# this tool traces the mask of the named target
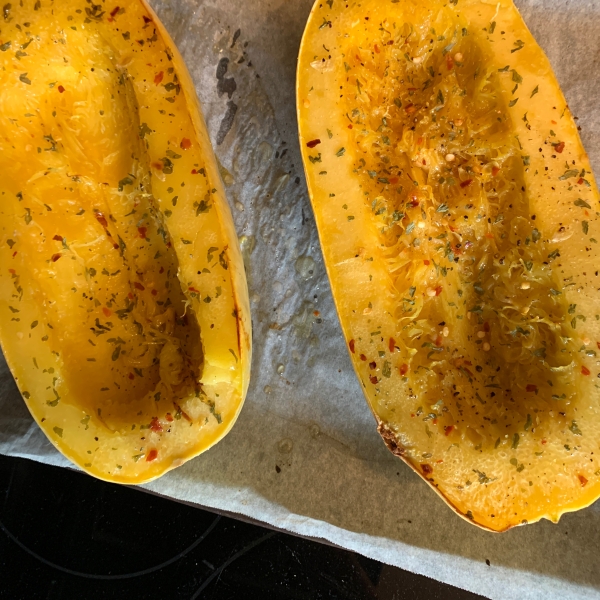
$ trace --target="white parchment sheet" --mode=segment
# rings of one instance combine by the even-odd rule
[[[600,598],[600,504],[563,518],[559,525],[544,522],[497,535],[478,530],[454,515],[418,476],[385,449],[353,372],[331,298],[301,166],[295,114],[295,67],[300,40],[312,0],[152,0],[152,4],[179,46],[194,78],[223,175],[246,260],[254,325],[254,354],[251,389],[238,423],[223,441],[203,455],[146,487],[154,492],[188,502],[248,516],[295,533],[325,539],[378,560],[444,581],[495,599]],[[596,173],[600,173],[600,0],[517,0],[526,21],[549,56],[579,124]],[[64,466],[68,465],[33,423],[3,362],[0,366],[0,452]]]

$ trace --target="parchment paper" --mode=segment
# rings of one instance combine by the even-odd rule
[[[303,535],[320,538],[385,562],[497,599],[600,598],[600,504],[563,518],[559,525],[544,522],[497,535],[480,531],[455,516],[419,478],[384,448],[353,372],[331,298],[301,167],[295,115],[295,72],[297,52],[312,0],[156,0],[151,2],[181,50],[195,80],[218,157],[246,259],[254,324],[254,357],[251,388],[241,418],[227,438],[210,451],[150,485],[148,490],[176,499],[243,515]],[[527,22],[549,56],[582,130],[583,140],[598,174],[600,161],[600,0],[517,0]],[[0,452],[64,466],[68,464],[34,425],[3,363],[0,367]]]

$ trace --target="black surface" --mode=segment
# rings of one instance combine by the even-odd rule
[[[85,475],[24,460],[0,456],[0,597],[13,600],[74,599],[190,600],[200,598],[211,600],[256,598],[263,599],[307,599],[392,600],[415,599],[472,600],[480,597],[363,557],[353,553],[220,516],[132,489],[104,483]]]

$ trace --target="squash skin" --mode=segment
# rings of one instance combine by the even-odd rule
[[[599,297],[592,276],[599,255],[596,242],[598,191],[575,125],[549,63],[510,0],[490,4],[474,0],[461,0],[454,6],[436,0],[404,2],[315,3],[299,51],[297,105],[301,147],[308,185],[334,298],[354,368],[387,447],[421,476],[457,514],[482,528],[495,532],[546,518],[556,522],[562,514],[588,506],[600,496],[594,441],[598,432],[595,346],[600,334],[598,325]],[[364,106],[364,112],[374,114],[378,91],[364,83],[364,71],[383,72],[380,60],[389,43],[395,49],[400,28],[408,21],[428,34],[429,21],[445,11],[460,17],[447,16],[454,29],[465,27],[484,58],[482,69],[509,74],[494,76],[510,132],[519,138],[528,203],[544,243],[560,250],[560,266],[577,284],[558,287],[563,303],[559,322],[567,322],[573,315],[565,309],[575,305],[582,318],[573,336],[587,352],[568,350],[573,358],[573,394],[565,409],[552,411],[551,400],[530,398],[524,381],[514,381],[515,394],[525,413],[550,416],[546,423],[511,421],[507,440],[499,439],[497,451],[484,436],[480,450],[464,436],[472,414],[461,421],[444,421],[442,412],[424,424],[416,413],[428,400],[429,389],[416,374],[396,313],[400,297],[409,298],[408,280],[400,290],[386,266],[391,257],[382,247],[372,205],[364,200],[365,191],[391,197],[388,179],[375,192],[364,172],[373,164],[355,130],[360,129],[375,137],[375,126],[361,116],[354,118],[351,108]],[[433,276],[428,290],[418,286],[414,298],[433,292],[434,301],[454,301],[458,296],[443,287],[456,283],[449,274],[449,285]],[[402,91],[402,110],[406,110],[406,86],[389,84],[385,90],[388,106]],[[398,113],[392,105],[385,125],[394,148]],[[411,69],[438,67],[421,51]],[[564,145],[550,158],[550,128]],[[400,162],[414,147],[389,153],[393,165]],[[437,344],[435,336],[424,339],[436,350],[449,351],[443,339]],[[426,196],[427,176],[418,174],[418,193]],[[440,71],[450,72],[446,57],[439,49]],[[576,185],[566,172],[565,161],[577,171]],[[439,306],[439,323],[444,321],[449,309]],[[400,57],[415,50],[413,45],[397,50]],[[436,142],[424,145],[444,156]],[[438,377],[452,377],[451,364]],[[451,68],[456,69],[454,54],[461,46],[450,52]],[[552,456],[564,463],[560,469],[552,465]],[[440,206],[435,189],[429,202]],[[570,242],[553,241],[561,232]],[[379,27],[391,33],[388,38],[377,32]],[[431,107],[438,91],[434,82]],[[518,82],[521,93],[510,93]],[[463,335],[463,348],[472,343]],[[443,103],[451,101],[444,89]]]
[[[116,483],[137,484],[151,481],[210,448],[229,432],[241,410],[249,383],[251,356],[251,324],[246,279],[235,229],[194,86],[181,56],[153,10],[142,0],[128,0],[108,11],[85,2],[12,4],[1,35],[12,51],[0,57],[9,67],[0,76],[4,100],[0,112],[3,151],[2,170],[11,174],[2,184],[0,248],[0,339],[7,362],[32,415],[49,439],[69,459],[92,476]],[[75,184],[64,201],[35,187],[36,140],[25,146],[23,132],[28,130],[50,148],[37,150],[37,157],[61,160],[72,168],[67,177]],[[51,62],[41,64],[50,44],[63,50],[65,67]],[[82,306],[76,306],[65,294],[65,286],[84,287]],[[96,121],[84,112],[90,105],[107,121]],[[29,124],[18,124],[24,106],[29,109]],[[41,247],[30,235],[34,226],[43,238]],[[98,184],[105,190],[98,196],[88,192]],[[114,279],[104,288],[101,271]],[[31,34],[13,27],[25,21]],[[108,389],[98,390],[94,384],[105,381]],[[53,113],[59,123],[44,122]],[[81,257],[90,244],[95,251]],[[109,343],[111,350],[95,350]],[[26,56],[14,56],[19,47]]]

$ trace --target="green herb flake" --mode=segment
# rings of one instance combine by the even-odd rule
[[[62,438],[63,436],[63,429],[55,426],[54,428],[53,426],[53,431],[60,437]]]
[[[569,427],[570,431],[575,435],[580,436],[582,435],[582,433],[577,424],[575,420],[574,419]]]
[[[517,449],[520,441],[520,435],[517,433],[516,432],[513,436],[512,444],[511,448],[513,449]]]
[[[575,169],[570,169],[572,170],[567,170],[563,175],[559,177],[559,180],[563,181],[577,176],[579,175],[579,171]]]
[[[515,48],[511,49],[511,53],[514,53],[522,49],[525,45],[525,44],[522,40],[518,40],[514,43],[514,47]]]

